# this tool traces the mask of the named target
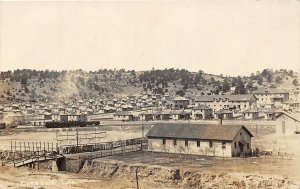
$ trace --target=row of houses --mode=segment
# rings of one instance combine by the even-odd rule
[[[64,113],[41,113],[35,114],[37,113],[29,114],[24,114],[23,112],[19,111],[12,111],[8,112],[1,112],[0,114],[1,122],[5,123],[7,125],[16,126],[21,125],[46,126],[46,122],[84,122],[88,121],[88,115],[85,113],[72,112]]]
[[[19,116],[24,114],[25,118],[25,123],[31,122],[38,125],[42,124],[43,120],[62,120],[66,120],[62,114],[75,114],[74,118],[67,118],[70,120],[74,119],[79,120],[84,119],[79,116],[95,114],[113,114],[113,119],[126,121],[131,120],[162,120],[175,119],[173,120],[186,119],[204,120],[211,119],[267,119],[274,118],[278,112],[282,112],[288,110],[299,107],[299,102],[289,102],[289,93],[281,90],[272,88],[268,89],[262,88],[250,94],[242,95],[206,95],[194,96],[190,95],[186,97],[171,97],[170,95],[150,94],[144,94],[135,96],[131,95],[125,98],[107,99],[72,100],[53,103],[35,103],[7,104],[0,106],[0,114],[7,114],[6,120],[12,120],[13,115]]]
[[[70,122],[87,122],[88,120],[88,115],[85,113],[69,112],[71,113],[61,113],[47,114],[33,115],[31,118],[29,123],[34,126],[45,126],[46,124],[46,122],[65,122],[63,123]],[[27,119],[28,121],[28,118]]]
[[[173,109],[185,109],[191,107],[197,107],[203,104],[208,106],[215,110],[226,109],[234,109],[243,110],[259,108],[262,109],[272,109],[276,108],[287,109],[292,108],[299,107],[299,103],[294,101],[293,102],[289,100],[289,93],[279,89],[273,88],[267,89],[261,88],[251,94],[241,95],[204,95],[187,98],[183,97],[178,97],[174,98],[172,105]]]
[[[120,121],[138,121],[136,120],[145,121],[170,120],[212,120],[216,119],[229,120],[275,120],[281,115],[286,114],[290,114],[287,112],[275,110],[260,111],[256,110],[247,110],[243,111],[231,110],[226,110],[222,109],[217,111],[215,111],[207,106],[203,105],[199,105],[201,106],[190,109],[180,110],[163,110],[153,111],[137,112],[133,111],[125,112],[120,111],[113,114],[113,119]]]

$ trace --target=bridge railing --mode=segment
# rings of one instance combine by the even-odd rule
[[[65,145],[59,146],[59,152],[62,154],[72,154],[76,153],[93,152],[98,151],[111,150],[117,148],[121,148],[125,146],[136,145],[140,145],[144,144],[144,146],[147,145],[147,139],[143,138],[136,138],[132,139],[121,140],[105,142],[98,143],[84,144],[74,145],[76,144],[70,145]]]

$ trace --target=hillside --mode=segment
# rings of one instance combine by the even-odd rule
[[[186,70],[172,69],[144,71],[140,72],[130,71],[122,70],[101,70],[94,72],[86,72],[81,70],[65,71],[58,72],[56,71],[50,71],[20,70],[4,72],[0,72],[0,98],[1,102],[14,101],[24,101],[47,100],[51,101],[73,99],[107,98],[120,97],[124,97],[130,95],[138,95],[144,92],[175,95],[194,95],[227,94],[231,93],[238,94],[245,94],[262,87],[274,87],[289,91],[295,90],[299,90],[299,86],[298,82],[299,74],[292,71],[288,71],[283,69],[274,71],[266,69],[246,77],[234,77],[204,73],[203,71],[195,72],[190,72]]]

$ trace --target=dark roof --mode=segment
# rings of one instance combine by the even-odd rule
[[[252,94],[247,94],[243,95],[205,95],[196,97],[195,101],[202,102],[213,102],[215,100],[221,100],[226,101],[224,100],[228,99],[228,101],[250,101],[252,97],[257,98]]]
[[[185,124],[156,124],[156,125],[152,127],[149,131],[147,135],[147,137],[164,138],[172,138],[191,139],[214,140],[220,140],[231,141],[234,139],[241,129],[245,129],[249,134],[252,138],[253,136],[247,128],[242,125],[207,125]]]

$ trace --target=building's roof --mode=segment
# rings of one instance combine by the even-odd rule
[[[216,100],[221,100],[226,101],[228,98],[228,101],[250,101],[252,97],[253,97],[257,98],[252,94],[246,94],[244,95],[205,95],[196,97],[195,102],[212,102]]]
[[[287,92],[286,92],[280,89],[276,88],[260,88],[252,92],[254,94],[278,94],[289,93]]]
[[[241,129],[245,129],[248,134],[252,137],[254,136],[251,133],[247,128],[242,125],[206,125],[186,124],[157,124],[151,128],[147,134],[147,137],[164,138],[170,138],[191,139],[214,140],[219,140],[232,141],[236,136]]]
[[[178,96],[174,98],[174,101],[188,101],[190,100],[184,97]]]
[[[203,95],[201,96],[197,96],[195,100],[195,101],[202,102],[213,102],[214,100],[213,96],[211,95]]]
[[[271,99],[283,99],[285,97],[279,96],[273,96],[275,97],[271,97]]]
[[[196,107],[192,108],[192,110],[200,110],[213,109],[205,105],[202,104]]]
[[[114,115],[119,115],[128,116],[132,116],[133,114],[129,112],[123,111],[118,111],[117,113],[116,111]]]
[[[142,113],[138,114],[140,115],[156,115],[158,113],[156,112],[144,112]]]
[[[243,113],[259,113],[259,111],[257,110],[251,109],[249,109],[242,112]]]
[[[215,114],[232,114],[234,113],[230,110],[220,109],[222,110],[216,111],[215,110]]]
[[[182,115],[191,114],[191,111],[189,110],[174,110],[170,113],[173,115]]]

